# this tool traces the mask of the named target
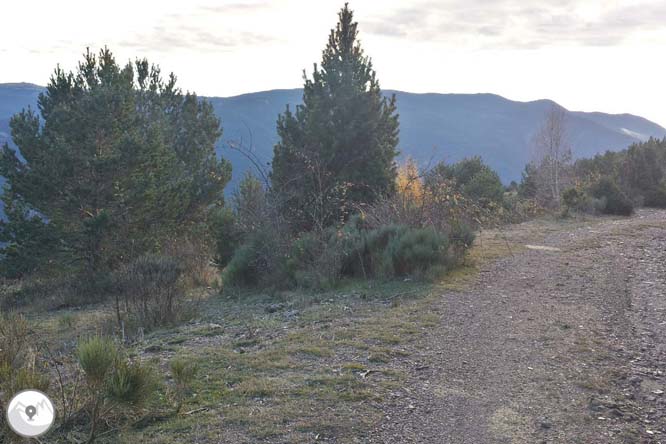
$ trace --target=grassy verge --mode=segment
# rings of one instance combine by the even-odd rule
[[[520,251],[525,235],[524,227],[518,237],[514,232],[486,231],[481,233],[465,264],[434,283],[412,282],[349,283],[337,291],[320,294],[296,293],[236,295],[232,298],[211,295],[201,303],[198,319],[180,327],[152,332],[133,347],[133,354],[157,365],[168,378],[169,361],[177,356],[197,363],[200,369],[189,398],[178,415],[166,414],[152,421],[143,421],[102,436],[99,442],[148,443],[286,442],[305,443],[320,441],[353,442],[362,438],[383,417],[382,404],[405,380],[410,369],[410,356],[425,333],[443,321],[437,301],[443,292],[462,291],[474,282],[479,269],[483,264]],[[40,335],[57,347],[75,343],[77,336],[102,332],[113,318],[111,309],[100,307],[94,310],[67,311],[35,316],[33,325]],[[543,236],[544,229],[531,230],[529,238]],[[168,397],[164,396],[162,408],[168,413]]]

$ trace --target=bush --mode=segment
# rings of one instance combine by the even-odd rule
[[[29,337],[30,332],[28,323],[22,315],[11,312],[6,314],[0,313],[0,392],[9,394],[30,388],[45,391],[49,385],[49,379],[38,370],[42,367],[35,360],[32,351],[32,342]]]
[[[120,321],[122,308],[127,317],[133,318],[143,327],[150,328],[174,323],[182,319],[184,301],[180,280],[183,273],[183,268],[177,259],[163,256],[150,255],[141,257],[123,268],[116,274],[117,280],[116,310]]]
[[[179,413],[186,395],[191,389],[191,385],[198,371],[198,367],[196,363],[180,358],[175,358],[170,362],[170,367],[173,379],[174,379],[177,405],[176,406],[176,414]]]
[[[447,165],[442,162],[435,166],[426,176],[426,183],[432,184],[443,181],[452,181],[455,188],[468,198],[479,203],[484,204],[489,202],[502,203],[504,196],[504,188],[498,174],[483,162],[481,158],[477,157],[467,158],[455,163]]]
[[[209,219],[210,229],[215,241],[214,261],[218,268],[222,268],[226,267],[232,259],[242,239],[242,234],[237,224],[236,218],[233,212],[228,208],[218,208],[212,212]]]
[[[565,217],[572,211],[584,213],[592,213],[595,209],[594,201],[582,190],[576,187],[572,187],[565,190],[562,194],[563,211],[562,215]]]
[[[623,193],[615,182],[610,178],[604,177],[591,187],[591,193],[594,198],[599,199],[600,203],[599,208],[602,213],[608,214],[628,216],[632,214],[634,210],[633,204],[629,198]]]
[[[110,338],[100,337],[93,337],[80,341],[76,353],[79,364],[83,372],[88,392],[89,400],[88,404],[90,423],[90,433],[87,442],[92,443],[95,439],[99,423],[106,416],[112,415],[114,409],[121,405],[132,408],[138,408],[155,393],[157,388],[157,379],[153,370],[137,361],[129,362],[120,349]]]
[[[158,386],[155,371],[150,366],[142,365],[139,361],[129,362],[125,360],[121,360],[117,365],[109,380],[107,387],[107,393],[109,400],[116,403],[128,405],[134,407],[140,407],[154,394]]]
[[[457,222],[452,225],[450,234],[449,235],[449,239],[451,248],[450,257],[452,263],[457,263],[462,260],[467,250],[471,248],[476,238],[476,235],[469,224],[462,222]]]
[[[182,281],[186,288],[198,288],[204,286],[209,286],[216,280],[219,275],[218,271],[211,259],[214,252],[211,244],[213,240],[205,230],[207,229],[201,225],[196,230],[192,229],[192,233],[188,233],[177,236],[165,242],[160,250],[162,256],[177,258],[183,270]]]
[[[118,349],[111,339],[96,336],[79,342],[76,353],[79,364],[84,373],[86,382],[88,386],[91,390],[98,390],[105,384],[107,376],[111,373],[118,357]]]
[[[286,258],[284,252],[286,247],[281,243],[285,241],[279,234],[267,227],[263,227],[250,235],[243,245],[236,250],[231,260],[223,272],[223,285],[247,287],[284,285],[285,265]]]
[[[386,251],[393,240],[402,236],[409,229],[405,226],[391,224],[367,231],[356,248],[354,254],[350,255],[345,271],[348,275],[365,277],[382,276],[388,277],[393,276],[393,265],[390,256],[386,256]]]
[[[473,176],[462,188],[463,194],[474,200],[484,203],[492,202],[501,203],[504,198],[504,188],[498,175],[496,172],[487,167],[486,167]]]
[[[6,366],[10,368],[15,368],[19,366],[22,360],[22,356],[28,345],[29,325],[23,316],[15,312],[11,312],[7,314],[0,313],[0,366]]]
[[[421,273],[433,266],[446,265],[448,256],[449,240],[445,234],[439,233],[430,227],[422,229],[408,229],[399,236],[395,236],[389,243],[384,253],[384,270],[391,270],[393,276],[403,276],[414,273]]]
[[[341,247],[337,241],[335,230],[326,230],[323,234],[318,234],[313,232],[305,233],[293,242],[286,263],[286,269],[290,278],[297,286],[307,288],[326,289],[335,286],[341,277],[341,264],[343,252]]]

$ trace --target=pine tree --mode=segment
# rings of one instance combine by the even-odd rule
[[[279,117],[277,127],[280,140],[274,151],[271,179],[273,191],[282,212],[291,219],[296,229],[309,229],[326,226],[341,220],[346,216],[354,204],[372,202],[379,196],[393,193],[395,189],[396,164],[399,125],[395,97],[388,99],[383,96],[370,59],[365,56],[358,40],[357,23],[353,21],[353,12],[346,6],[340,11],[338,25],[330,34],[328,44],[323,52],[321,67],[315,65],[311,80],[304,74],[303,102],[293,114],[289,108]]]
[[[39,114],[29,109],[13,116],[10,126],[18,152],[5,145],[0,156],[0,173],[7,179],[3,200],[9,209],[7,222],[0,225],[0,237],[7,242],[4,248],[5,261],[28,256],[34,248],[24,230],[48,233],[55,247],[44,257],[34,259],[59,264],[72,263],[79,269],[94,271],[105,269],[146,251],[158,249],[161,241],[202,218],[206,207],[219,198],[230,177],[230,164],[217,158],[213,145],[221,134],[220,124],[210,104],[178,89],[174,75],[163,81],[159,69],[143,60],[120,67],[109,50],[103,49],[97,57],[88,51],[74,73],[56,69],[44,93],[38,98]],[[36,268],[37,263],[29,263],[26,268]]]

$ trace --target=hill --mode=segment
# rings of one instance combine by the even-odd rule
[[[401,125],[401,152],[403,157],[410,156],[422,164],[440,160],[455,161],[468,156],[480,155],[498,172],[504,181],[519,180],[521,171],[530,158],[530,141],[548,109],[556,103],[548,100],[517,102],[492,94],[418,94],[388,90],[385,94],[396,94]],[[224,133],[217,150],[234,164],[234,183],[242,176],[243,171],[252,168],[251,162],[237,151],[229,149],[229,142],[241,142],[247,148],[251,148],[256,157],[267,166],[270,162],[277,137],[275,128],[278,114],[284,110],[287,104],[293,107],[301,101],[302,89],[290,89],[259,92],[224,98],[214,97],[209,98],[222,121]],[[613,115],[601,113],[568,112],[570,133],[575,157],[584,157],[608,150],[620,150],[633,143],[651,137],[666,137],[666,129],[644,118],[627,114]],[[0,84],[0,143],[9,139],[8,121],[11,115],[27,106],[35,106],[37,95],[44,89],[34,84]]]

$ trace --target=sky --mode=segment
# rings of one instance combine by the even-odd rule
[[[666,127],[666,19],[666,0],[350,0],[366,55],[371,57],[383,88],[415,92],[466,93],[493,93],[521,101],[550,98],[571,110],[639,114]],[[301,87],[303,69],[310,73],[314,62],[319,62],[331,28],[335,25],[343,0],[160,0],[115,0],[107,3],[85,0],[10,0],[0,3],[0,82],[29,82],[45,85],[56,64],[68,70],[74,69],[86,47],[96,50],[107,45],[121,62],[147,57],[167,72],[176,72],[181,88],[209,96],[227,96],[279,88]]]

